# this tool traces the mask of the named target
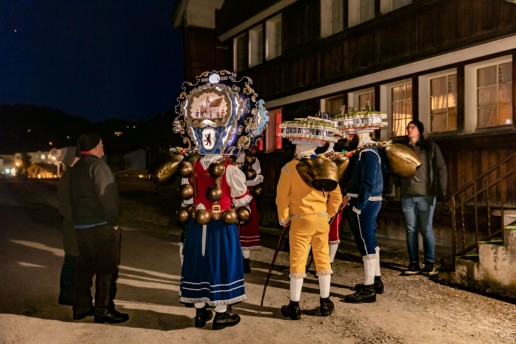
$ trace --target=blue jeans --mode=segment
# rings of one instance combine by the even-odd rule
[[[435,259],[435,239],[433,231],[433,218],[436,202],[435,196],[423,195],[425,196],[405,196],[401,198],[401,204],[406,226],[406,233],[407,245],[410,261],[410,263],[414,263],[419,264],[419,248],[418,233],[420,228],[423,237],[424,255],[424,261],[434,263]]]

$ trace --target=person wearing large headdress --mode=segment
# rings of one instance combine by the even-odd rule
[[[318,118],[309,117],[281,123],[282,131],[280,136],[290,139],[296,146],[294,159],[283,166],[277,187],[276,202],[280,226],[290,226],[289,242],[290,248],[290,304],[281,307],[281,314],[293,320],[298,320],[302,317],[299,304],[304,279],[306,275],[306,263],[309,245],[311,245],[319,281],[320,295],[320,312],[322,316],[329,316],[334,310],[334,306],[329,297],[332,271],[329,256],[328,244],[329,226],[330,219],[337,213],[342,201],[342,194],[338,185],[337,166],[330,160],[316,156],[315,149],[328,141],[335,141],[334,135],[337,130],[331,122]]]
[[[228,306],[246,299],[242,256],[237,223],[246,221],[250,217],[249,204],[253,200],[246,186],[246,175],[229,159],[241,150],[249,148],[261,134],[268,119],[262,100],[257,100],[257,95],[251,87],[252,81],[246,77],[236,81],[236,74],[226,71],[214,71],[201,73],[195,84],[185,81],[176,110],[177,116],[173,123],[173,132],[181,134],[188,147],[172,149],[167,155],[169,159],[158,163],[150,172],[161,182],[178,173],[181,178],[180,195],[182,199],[182,207],[178,212],[178,221],[186,226],[183,250],[184,254],[180,285],[180,302],[196,307],[195,327],[204,327],[214,314],[207,307],[214,307],[215,315],[212,326],[215,330],[239,324],[240,317],[230,312]],[[211,113],[223,114],[213,119]]]
[[[384,125],[385,114],[364,111],[347,114],[334,119],[344,135],[347,135],[349,143],[348,147],[351,151],[348,154],[351,173],[351,181],[344,199],[344,204],[348,205],[345,212],[349,222],[356,246],[362,256],[364,271],[364,283],[355,287],[356,292],[350,295],[345,295],[344,302],[357,303],[372,302],[376,301],[376,293],[382,293],[384,288],[381,278],[379,253],[380,249],[376,240],[377,218],[382,205],[383,180],[381,156],[376,142],[371,139],[370,133]]]
[[[257,148],[254,146],[248,150],[240,152],[237,156],[236,161],[246,176],[246,184],[253,199],[249,205],[251,212],[250,217],[248,221],[239,225],[240,236],[240,240],[242,248],[242,252],[244,268],[244,273],[251,273],[250,261],[251,251],[262,249],[261,246],[258,209],[256,200],[263,192],[262,184],[264,179],[263,175],[261,173],[261,167],[260,162],[256,156]]]

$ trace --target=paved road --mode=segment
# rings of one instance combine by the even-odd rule
[[[339,302],[361,278],[362,266],[355,261],[336,261],[333,266],[335,273],[332,282],[332,297],[337,309],[331,317],[320,318],[316,312],[319,301],[317,279],[309,275],[303,288],[302,307],[305,312],[301,321],[284,320],[279,314],[279,307],[288,302],[288,253],[281,252],[268,289],[263,309],[259,307],[264,281],[273,251],[265,247],[253,257],[252,265],[253,273],[245,276],[248,301],[234,306],[234,310],[242,316],[242,322],[238,326],[218,331],[193,328],[193,310],[183,306],[178,302],[179,262],[177,251],[178,233],[160,234],[127,230],[123,232],[119,287],[116,303],[121,310],[130,314],[130,321],[117,325],[93,324],[91,318],[76,322],[71,321],[71,308],[57,304],[59,274],[63,258],[59,220],[56,206],[54,185],[41,182],[0,181],[0,343],[190,343],[293,343],[457,343],[514,343],[516,339],[516,306],[500,301],[437,284],[422,276],[400,277],[396,266],[382,270],[387,291],[374,304],[352,305]]]

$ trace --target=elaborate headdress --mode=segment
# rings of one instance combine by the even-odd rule
[[[387,114],[381,112],[368,110],[364,109],[360,111],[355,108],[349,107],[346,114],[344,105],[342,108],[341,114],[333,116],[332,119],[340,130],[342,135],[371,132],[389,124],[383,120],[387,118]]]
[[[222,71],[205,72],[196,77],[197,83],[184,82],[182,86],[183,91],[178,98],[176,109],[177,116],[173,123],[173,132],[182,134],[184,142],[188,144],[187,151],[194,151],[203,154],[236,154],[239,150],[247,149],[254,144],[264,130],[268,118],[263,99],[259,99],[252,86],[252,81],[248,76],[236,81],[236,74],[222,69]]]
[[[335,126],[334,122],[323,118],[309,116],[306,118],[297,118],[292,121],[286,121],[280,124],[282,132],[278,134],[281,137],[287,138],[294,144],[299,144],[321,146],[325,145],[328,142],[338,142],[336,135],[339,131]]]

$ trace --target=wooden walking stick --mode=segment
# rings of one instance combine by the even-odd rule
[[[290,226],[285,226],[281,231],[278,241],[277,247],[274,253],[269,269],[264,286],[260,306],[263,307],[263,304],[267,286],[271,276],[275,261],[277,257],[277,255],[280,249],[286,232],[289,227]]]

